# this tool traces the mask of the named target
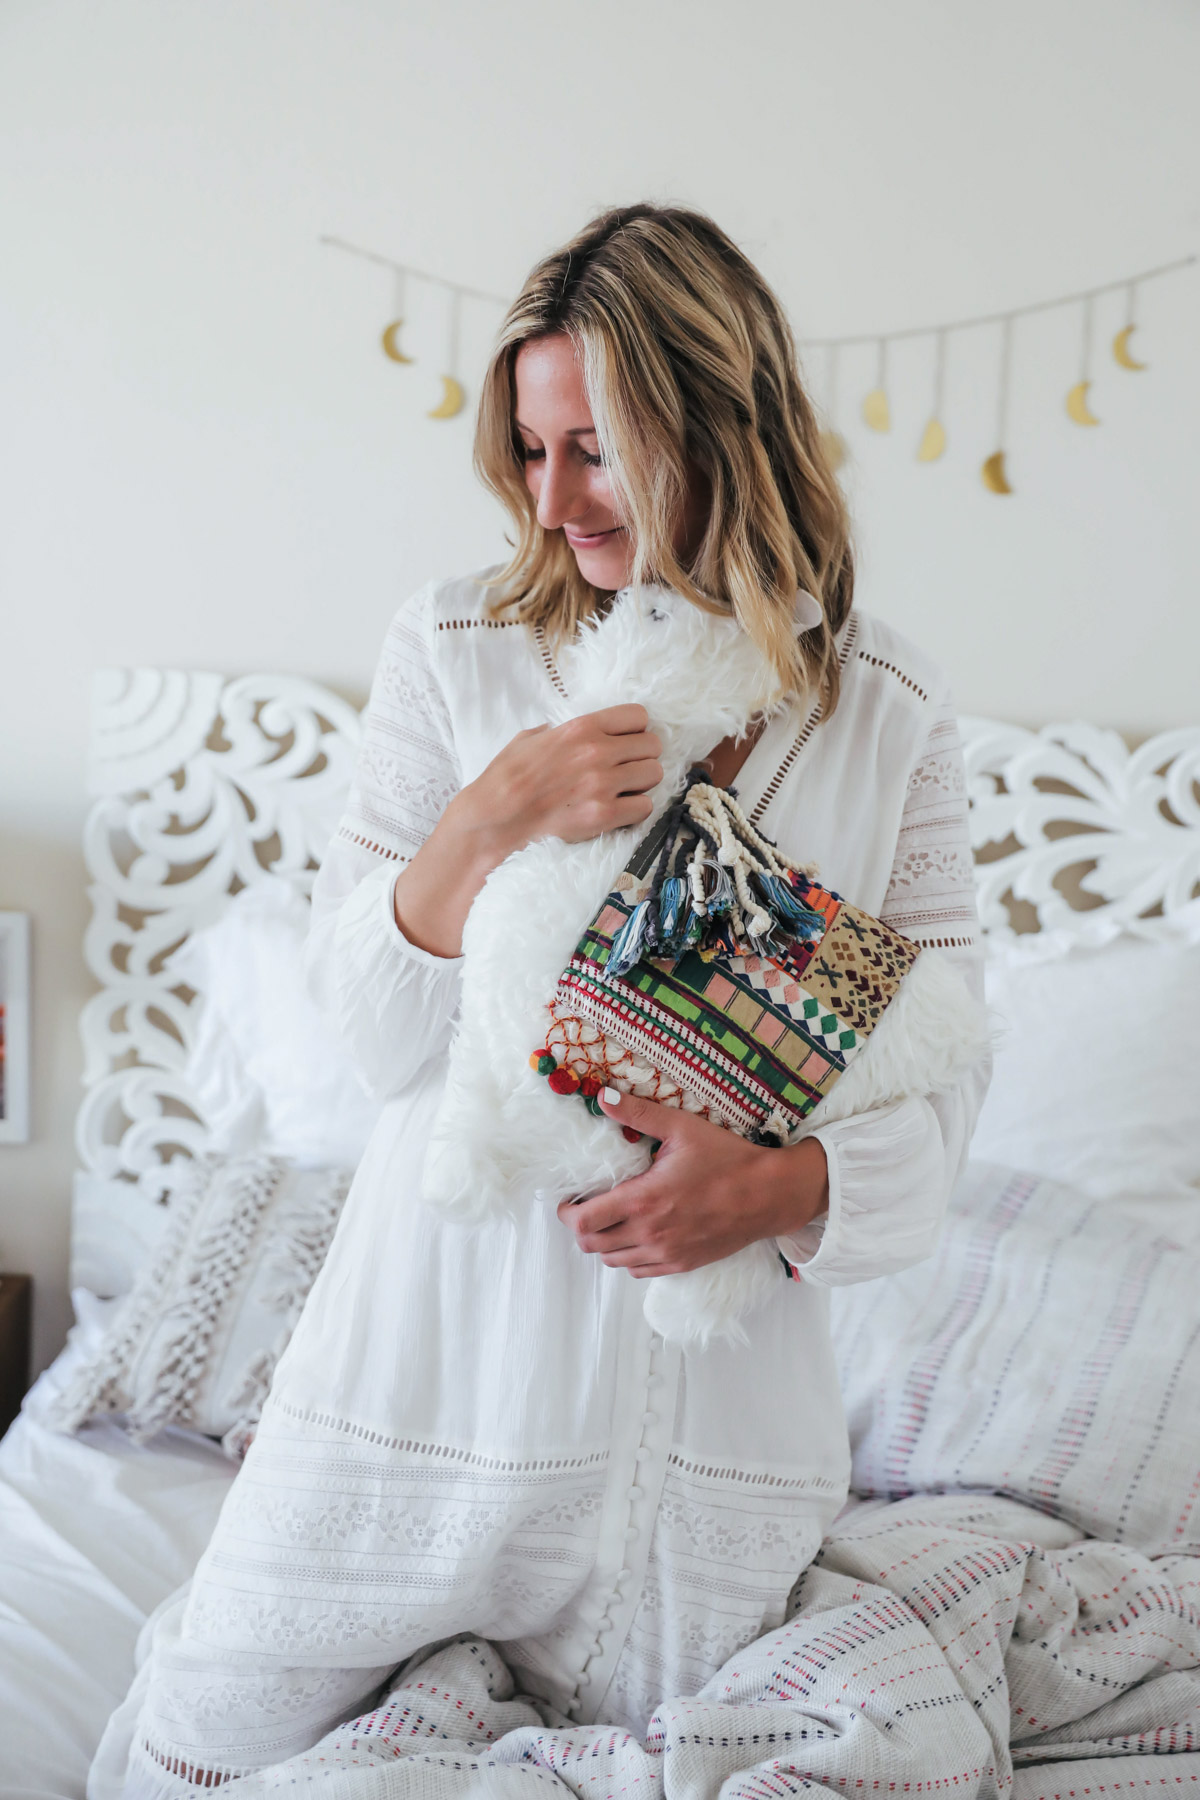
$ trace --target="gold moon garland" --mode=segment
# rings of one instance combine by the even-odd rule
[[[441,376],[443,387],[443,395],[438,405],[427,413],[428,417],[435,419],[446,419],[456,416],[463,408],[465,396],[463,387],[455,377],[448,375]]]
[[[1086,426],[1097,426],[1102,421],[1092,413],[1088,405],[1087,394],[1092,384],[1089,378],[1078,382],[1068,391],[1065,401],[1065,407],[1068,415],[1075,423]]]
[[[868,426],[878,432],[886,432],[891,428],[890,409],[887,392],[887,338],[880,338],[878,346],[876,385],[865,397],[862,403],[862,416]]]
[[[1117,363],[1125,369],[1139,371],[1147,369],[1149,365],[1134,358],[1128,348],[1130,338],[1136,329],[1136,325],[1126,325],[1115,335],[1112,345],[1112,353]]]
[[[943,408],[945,367],[946,331],[940,331],[937,336],[933,398],[931,413],[923,432],[917,451],[917,461],[931,462],[939,459],[945,452],[947,440],[946,432],[941,419]]]
[[[397,317],[386,326],[381,335],[381,344],[385,355],[391,360],[400,364],[410,364],[414,359],[400,350],[397,341],[398,334],[404,323],[403,318]]]
[[[980,474],[985,487],[994,494],[1007,495],[1013,492],[1006,470],[1009,400],[1011,379],[1013,321],[1010,316],[1003,321],[997,395],[996,450],[986,458],[981,467]]]
[[[408,277],[435,286],[448,296],[447,366],[440,377],[441,394],[437,404],[425,416],[437,420],[448,420],[462,412],[466,399],[466,391],[458,373],[461,307],[464,296],[502,307],[508,304],[502,297],[413,267],[331,235],[324,235],[320,242],[391,271],[394,280],[392,314],[380,333],[380,346],[385,357],[396,365],[413,365],[417,360],[400,347],[400,333],[406,322],[405,287]]]
[[[1129,341],[1137,328],[1136,317],[1137,281],[1129,282],[1127,292],[1126,323],[1116,334],[1112,343],[1112,352],[1114,359],[1121,367],[1133,371],[1145,370],[1149,365],[1133,357],[1129,349]]]
[[[861,418],[874,433],[888,433],[893,423],[887,380],[888,349],[894,341],[931,336],[936,342],[933,404],[915,451],[916,461],[929,465],[944,458],[948,441],[944,415],[944,387],[947,339],[951,333],[991,325],[1002,327],[997,416],[997,447],[982,463],[979,476],[992,494],[1012,494],[1008,473],[1006,440],[1013,323],[1018,318],[1071,305],[1082,306],[1083,348],[1079,379],[1068,389],[1064,402],[1069,419],[1084,427],[1102,423],[1090,406],[1093,302],[1098,298],[1124,287],[1128,295],[1126,320],[1111,341],[1115,365],[1127,371],[1145,371],[1149,365],[1131,354],[1130,343],[1136,329],[1135,302],[1139,284],[1195,265],[1195,254],[1088,290],[993,313],[903,329],[889,333],[799,340],[801,350],[824,349],[827,354],[825,418],[819,437],[831,468],[838,471],[848,459],[848,446],[837,425],[836,375],[838,355],[846,347],[870,343],[876,347],[876,380],[861,402]],[[464,297],[503,307],[509,304],[503,297],[420,270],[328,234],[319,241],[392,271],[395,284],[393,315],[381,330],[380,343],[384,356],[395,365],[410,365],[418,360],[401,349],[400,333],[405,324],[404,283],[410,277],[439,287],[448,297],[448,356],[441,378],[441,397],[426,415],[433,420],[449,420],[463,411],[467,394],[458,370],[461,305]]]
[[[826,351],[824,410],[827,423],[819,431],[820,444],[830,468],[836,474],[847,461],[848,449],[845,439],[836,428],[837,405],[838,351],[837,344],[831,344]]]
[[[1134,315],[1135,294],[1141,283],[1192,267],[1198,259],[1193,255],[1079,293],[1064,295],[999,312],[956,319],[939,324],[912,327],[889,333],[798,340],[801,351],[824,349],[828,359],[825,423],[821,436],[831,466],[837,470],[845,461],[849,450],[837,427],[832,374],[839,353],[847,347],[872,344],[876,351],[876,381],[860,402],[862,420],[871,430],[881,433],[891,430],[892,410],[886,381],[887,353],[891,343],[910,338],[932,338],[935,342],[934,404],[917,444],[914,459],[927,465],[943,459],[948,441],[944,415],[944,381],[946,341],[951,333],[987,326],[1001,326],[1002,344],[998,406],[998,447],[982,463],[979,474],[986,489],[998,495],[1014,492],[1008,473],[1007,418],[1013,324],[1018,318],[1075,304],[1083,308],[1083,366],[1078,380],[1067,390],[1065,405],[1068,416],[1076,424],[1094,426],[1102,422],[1089,403],[1092,311],[1095,299],[1124,288],[1128,293],[1127,320],[1111,342],[1114,362],[1124,370],[1144,370],[1149,365],[1130,354],[1129,344],[1137,325]]]
[[[1100,419],[1090,411],[1087,398],[1091,383],[1091,369],[1093,306],[1093,297],[1089,295],[1084,301],[1081,315],[1082,335],[1080,378],[1068,391],[1065,400],[1065,409],[1069,417],[1077,424],[1085,426],[1095,426],[1101,423]]]

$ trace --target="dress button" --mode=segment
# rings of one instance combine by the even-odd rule
[[[645,1446],[640,1446],[635,1453],[635,1461],[640,1463],[649,1460],[652,1454],[651,1450]]]
[[[639,1531],[637,1527],[631,1526],[624,1533],[625,1541],[632,1542],[637,1539],[639,1535]]]
[[[652,1411],[648,1411],[643,1416],[642,1422],[644,1426],[651,1427],[658,1423],[658,1415]]]
[[[635,1502],[644,1496],[644,1489],[636,1484],[630,1487],[627,1491],[626,1499]]]

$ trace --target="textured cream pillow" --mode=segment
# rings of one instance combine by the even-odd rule
[[[251,1439],[275,1368],[327,1252],[352,1178],[346,1169],[297,1169],[280,1158],[261,1155],[230,1158],[213,1155],[197,1160],[171,1195],[169,1225],[94,1353],[53,1406],[47,1422],[71,1432],[97,1413],[122,1413],[131,1438],[141,1443],[168,1425],[184,1426],[221,1439],[227,1454],[240,1458]]]

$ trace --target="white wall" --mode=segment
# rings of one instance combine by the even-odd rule
[[[470,418],[429,423],[442,340],[432,295],[412,295],[412,370],[387,365],[376,344],[389,304],[388,278],[317,244],[330,231],[503,294],[514,292],[532,260],[605,203],[673,197],[712,211],[777,284],[802,335],[896,327],[1071,291],[1198,246],[1197,9],[1186,0],[863,1],[835,8],[808,0],[604,0],[603,4],[445,0],[421,8],[374,0],[10,0],[0,11],[0,604],[0,906],[34,911],[37,991],[36,1142],[0,1152],[0,1261],[38,1278],[40,1361],[54,1351],[65,1323],[65,1224],[78,1070],[74,1017],[88,983],[79,958],[86,681],[104,663],[293,669],[362,693],[391,607],[431,573],[462,571],[503,555],[502,520],[469,473]],[[1139,733],[1196,719],[1197,592],[1195,275],[1146,288],[1139,346],[1153,370],[1126,376],[1106,356],[1120,300],[1100,310],[1095,405],[1104,427],[1080,431],[1061,412],[1077,359],[1077,318],[1054,314],[1019,331],[1010,462],[1018,494],[989,497],[976,472],[991,443],[995,339],[980,332],[952,345],[948,409],[952,453],[930,468],[910,460],[927,402],[928,346],[896,350],[890,439],[845,421],[857,457],[850,479],[862,539],[862,599],[940,654],[965,708],[1032,721],[1081,714]],[[466,315],[465,369],[478,369],[495,315]],[[866,350],[841,371],[847,404],[871,384]]]

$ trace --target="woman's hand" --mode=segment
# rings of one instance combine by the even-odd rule
[[[502,847],[505,855],[539,837],[554,835],[574,843],[605,832],[646,821],[654,808],[649,793],[662,781],[661,740],[648,729],[648,713],[641,704],[618,704],[553,726],[541,725],[519,732],[452,804],[464,825],[471,824]]]
[[[556,835],[571,843],[648,819],[654,807],[649,792],[662,781],[661,742],[648,728],[648,714],[642,704],[628,703],[602,709],[553,727],[545,724],[519,732],[474,781],[455,795],[425,843],[399,874],[393,888],[393,908],[398,925],[410,942],[436,956],[459,957],[464,920],[489,873],[514,851],[538,837]]]
[[[615,1091],[607,1088],[599,1101],[606,1116],[659,1140],[661,1146],[648,1170],[578,1204],[566,1199],[557,1209],[559,1218],[574,1230],[580,1249],[641,1278],[684,1272],[731,1255],[754,1241],[794,1234],[828,1207],[828,1186],[825,1153],[817,1138],[784,1148],[758,1146],[694,1114],[633,1096],[606,1097]]]

